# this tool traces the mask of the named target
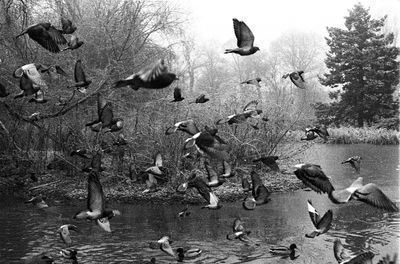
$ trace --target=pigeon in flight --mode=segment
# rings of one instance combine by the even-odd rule
[[[239,19],[234,18],[233,20],[233,24],[235,35],[237,39],[237,44],[238,48],[231,49],[227,49],[225,50],[225,54],[230,53],[234,53],[238,54],[242,56],[247,56],[253,54],[259,50],[261,50],[257,47],[253,46],[254,42],[254,36],[252,32],[248,26],[242,21],[237,20]]]

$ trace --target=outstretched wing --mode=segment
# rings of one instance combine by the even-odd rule
[[[91,171],[88,177],[88,201],[87,199],[88,205],[87,203],[88,209],[89,209],[93,212],[100,214],[103,212],[104,206],[104,194],[99,179],[99,173],[94,171]]]
[[[81,60],[77,60],[75,64],[74,74],[75,82],[77,83],[86,82],[86,76],[84,71],[83,68]]]
[[[344,248],[340,240],[339,239],[335,239],[334,244],[333,251],[334,249],[334,255],[338,263],[342,263],[345,260],[349,258],[348,254],[346,253]]]
[[[234,18],[233,23],[235,35],[237,39],[237,45],[239,48],[248,47],[252,47],[254,42],[254,36],[252,32],[246,24],[242,21],[236,20],[238,19]]]
[[[312,222],[315,227],[317,228],[318,223],[320,219],[320,217],[317,211],[316,210],[312,205],[312,204],[311,200],[308,200],[308,211]]]
[[[243,111],[254,110],[255,110],[258,104],[258,101],[257,100],[253,100],[251,101],[247,104],[246,105],[243,109]]]
[[[137,73],[139,74],[141,79],[146,82],[150,82],[158,78],[162,73],[167,72],[167,67],[164,63],[164,59],[161,59],[153,65],[149,70],[142,72]]]
[[[157,153],[155,156],[154,161],[155,166],[160,167],[164,166],[163,165],[162,162],[162,158],[161,153]]]
[[[396,212],[399,211],[399,210],[395,203],[392,202],[375,184],[371,183],[369,183],[358,189],[356,191],[354,195],[358,198],[357,199],[375,207],[387,210],[392,212]]]

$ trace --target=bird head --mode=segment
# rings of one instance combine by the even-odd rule
[[[292,250],[297,249],[297,248],[296,244],[292,244],[288,247]]]

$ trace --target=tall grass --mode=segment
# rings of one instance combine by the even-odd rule
[[[328,143],[335,144],[349,144],[366,143],[378,145],[398,145],[400,140],[400,135],[399,131],[393,130],[389,130],[381,128],[371,128],[367,127],[363,128],[345,127],[338,128],[332,128],[328,129],[330,135]]]

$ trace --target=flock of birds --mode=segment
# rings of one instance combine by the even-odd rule
[[[179,131],[189,134],[183,146],[184,151],[194,147],[203,158],[207,179],[193,171],[186,181],[177,187],[177,192],[184,194],[190,188],[194,188],[208,203],[202,207],[216,211],[222,206],[213,190],[235,175],[235,170],[231,165],[228,145],[218,134],[218,129],[205,126],[201,131],[192,119],[176,123],[167,129],[164,134],[171,135]],[[341,204],[356,200],[390,212],[398,211],[397,206],[373,183],[363,184],[363,178],[359,177],[347,188],[337,191],[319,165],[305,163],[295,165],[294,174],[307,186],[317,193],[327,194],[332,203]],[[94,150],[81,149],[73,151],[71,155],[90,160],[90,165],[82,170],[88,173],[87,184],[87,208],[76,213],[73,218],[95,223],[106,232],[111,232],[110,219],[121,214],[118,210],[106,208],[104,194],[100,180],[103,150],[97,144]],[[76,49],[85,44],[73,34],[76,28],[70,20],[61,18],[62,29],[58,29],[49,23],[39,23],[26,28],[18,37],[26,34],[44,48],[54,53]],[[29,102],[46,103],[47,84],[41,75],[45,72],[53,72],[67,76],[64,70],[56,65],[46,67],[40,64],[31,63],[14,70],[14,77],[20,79],[20,93],[14,97],[15,99],[26,96],[32,96]],[[151,66],[114,83],[113,88],[119,88],[128,86],[134,90],[141,88],[152,89],[160,89],[165,88],[178,79],[176,74],[169,72],[162,59]],[[244,194],[243,208],[247,210],[255,210],[256,206],[260,206],[269,202],[271,193],[264,184],[259,174],[253,169],[250,174],[252,185],[244,173],[240,174]],[[117,132],[123,130],[123,119],[114,116],[111,102],[106,102],[98,92],[97,105],[97,119],[87,124],[96,133],[96,139],[103,134]],[[237,40],[237,48],[226,49],[225,53],[233,53],[245,56],[253,54],[260,49],[254,45],[254,35],[243,21],[233,19],[234,32]],[[257,119],[267,123],[268,118],[262,115],[262,110],[257,108],[258,101],[250,101],[242,111],[216,121],[216,125],[247,123],[257,130],[259,125],[247,122],[251,119]],[[180,247],[174,250],[171,246],[169,236],[164,236],[160,239],[149,243],[150,248],[160,249],[178,261],[195,258],[202,254],[202,249]],[[322,235],[330,229],[333,219],[333,213],[330,209],[321,217],[313,206],[312,201],[308,200],[308,211],[315,229],[304,236],[311,238]],[[147,188],[144,193],[156,191],[158,182],[166,179],[166,170],[160,153],[156,153],[153,166],[146,169],[147,177],[146,182]],[[373,253],[368,251],[357,255],[350,255],[346,253],[339,239],[336,239],[333,246],[334,255],[338,263],[372,263]],[[70,231],[78,231],[77,225],[64,224],[58,230],[61,239],[67,247],[60,252],[63,257],[69,259],[74,263],[78,263],[76,249],[70,247],[72,243]],[[91,83],[86,77],[81,60],[77,60],[74,71],[75,83],[68,87],[75,87],[72,97],[76,90],[84,94]],[[227,235],[228,240],[237,239],[248,244],[251,231],[244,228],[244,222],[238,217],[233,224],[233,232]],[[300,255],[296,254],[297,245],[270,247],[270,253],[295,260]],[[320,136],[326,142],[329,136],[327,128],[323,126],[306,128],[304,140],[313,140]],[[290,79],[297,88],[306,89],[306,82],[302,71],[295,71],[282,76]],[[254,162],[261,162],[274,171],[279,171],[278,156],[263,156],[254,160]],[[39,254],[26,262],[33,263],[52,263],[54,260],[45,254]],[[342,162],[350,164],[359,174],[361,158],[356,156]],[[28,201],[42,208],[48,207],[41,197],[34,197]],[[173,94],[175,103],[184,100],[180,88],[176,87]],[[254,78],[241,83],[259,86],[262,78]],[[205,103],[210,100],[203,94],[190,103]],[[186,206],[177,216],[186,217],[192,213]],[[381,259],[379,263],[396,263],[396,256],[392,261],[388,256]],[[0,85],[0,96],[5,97],[9,95],[4,85]],[[182,156],[188,159],[197,159],[189,152]],[[126,144],[124,137],[120,134],[118,144]],[[222,164],[223,172],[219,173],[215,163]],[[68,103],[60,100],[57,104],[63,107]],[[31,118],[37,117],[41,113],[33,113]],[[64,35],[71,35],[70,40],[66,40]],[[156,263],[154,258],[148,263]]]

